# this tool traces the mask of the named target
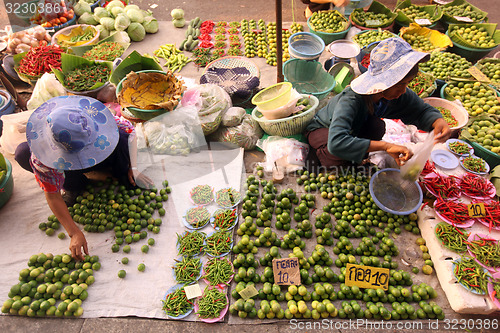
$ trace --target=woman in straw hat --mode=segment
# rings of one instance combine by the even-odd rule
[[[434,131],[436,141],[443,142],[451,135],[450,128],[438,110],[427,104],[411,90],[406,87],[418,73],[418,63],[429,60],[429,53],[415,52],[407,42],[400,38],[390,38],[379,43],[372,51],[370,55],[370,64],[367,71],[352,81],[350,86],[330,100],[327,106],[319,110],[311,122],[306,128],[305,134],[312,149],[322,166],[333,167],[353,163],[361,164],[368,152],[385,151],[400,165],[412,157],[412,153],[407,147],[386,142],[380,141],[385,133],[385,122],[380,118],[400,119],[406,124],[412,124],[425,131]]]

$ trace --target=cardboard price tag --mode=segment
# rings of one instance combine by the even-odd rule
[[[258,295],[258,292],[256,288],[251,284],[239,292],[240,296],[245,300],[252,298],[254,296]]]
[[[475,22],[469,17],[454,16],[452,17],[459,21],[463,22],[467,22],[470,23]]]
[[[364,266],[352,264],[347,264],[346,268],[345,279],[345,284],[348,286],[357,286],[361,288],[365,288],[378,289],[388,290],[389,279],[390,273],[389,269],[385,268],[381,268],[368,266]]]
[[[202,296],[202,292],[200,287],[199,284],[193,284],[195,285],[184,286],[184,290],[186,294],[187,299],[191,299]]]
[[[429,19],[415,19],[414,22],[422,26],[429,25],[433,24],[432,23]]]
[[[485,217],[486,215],[486,213],[484,203],[473,203],[467,205],[469,216],[473,218],[481,217]]]
[[[471,67],[466,70],[477,80],[483,82],[490,82],[490,79],[476,67],[474,66]]]
[[[272,264],[274,276],[275,283],[278,285],[300,285],[301,283],[298,258],[283,258],[281,259],[273,259]]]
[[[381,25],[382,25],[382,21],[377,19],[375,20],[365,20],[365,25],[368,27],[377,27]]]

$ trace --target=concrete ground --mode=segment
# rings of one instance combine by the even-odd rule
[[[213,325],[201,323],[138,318],[132,317],[116,318],[72,319],[48,318],[32,318],[1,315],[0,320],[0,332],[135,332],[185,332],[202,331],[206,333],[219,332],[237,332],[242,333],[259,331],[264,332],[278,332],[311,331],[308,327],[301,328],[284,320],[276,324],[269,324],[254,326],[255,321],[248,321],[248,325],[230,325],[226,323],[221,323]],[[158,20],[166,21],[170,20],[170,10],[174,8],[184,8],[186,19],[190,20],[199,15],[202,19],[221,20],[262,19],[266,21],[275,21],[275,1],[269,0],[255,0],[251,1],[241,0],[207,0],[203,1],[195,0],[177,1],[141,0],[131,0],[131,3],[137,4],[142,8],[146,8],[157,3],[157,8],[151,9]],[[323,327],[326,331],[337,332],[349,332],[353,331],[361,333],[377,331],[382,332],[421,332],[425,330],[435,330],[443,332],[452,332],[465,331],[458,326],[454,329],[442,322],[438,328],[424,321],[422,326],[406,326],[399,328],[356,327],[350,323],[336,318],[333,326]],[[473,4],[489,13],[490,23],[500,22],[500,7],[494,6],[500,4],[499,0],[468,0]],[[305,21],[303,14],[305,7],[300,0],[283,1],[283,21],[292,21],[292,2],[295,9],[295,20],[301,22]],[[460,316],[454,315],[452,319],[475,319],[478,324],[482,319],[497,320],[497,325],[500,318],[499,313],[495,315],[483,316]],[[248,166],[253,160],[262,160],[263,154],[246,154],[245,162]],[[380,0],[391,9],[395,7],[396,0]],[[498,325],[496,330],[466,329],[470,332],[498,332]],[[412,2],[419,5],[428,4],[428,0],[413,0]],[[168,36],[165,36],[165,42],[168,42]],[[445,303],[445,299],[438,302]]]

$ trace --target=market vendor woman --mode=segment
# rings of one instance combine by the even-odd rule
[[[24,169],[34,173],[36,180],[44,192],[49,207],[65,229],[71,239],[70,244],[71,255],[76,259],[83,259],[82,247],[84,253],[88,254],[87,242],[85,236],[72,219],[66,204],[61,191],[66,190],[66,196],[74,198],[85,188],[88,182],[85,172],[108,169],[123,185],[135,186],[134,174],[137,168],[132,167],[129,151],[129,136],[134,130],[133,126],[127,121],[113,116],[106,106],[96,99],[79,96],[62,96],[53,98],[43,104],[32,113],[26,127],[27,143],[20,144],[16,150],[15,159]]]
[[[412,152],[404,146],[381,141],[385,131],[385,122],[380,118],[400,119],[406,124],[412,124],[425,131],[434,131],[436,141],[443,142],[451,135],[450,128],[438,110],[427,104],[411,90],[407,86],[418,73],[418,63],[429,60],[429,54],[415,51],[411,47],[407,42],[400,38],[390,38],[381,42],[372,50],[370,58],[371,61],[367,71],[352,81],[350,86],[329,101],[327,105],[318,112],[306,128],[306,137],[313,151],[318,158],[322,166],[329,167],[345,165],[353,162],[359,164],[366,158],[368,152],[385,151],[400,165],[412,157]]]

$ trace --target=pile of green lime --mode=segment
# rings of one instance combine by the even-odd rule
[[[460,101],[471,116],[477,116],[486,113],[492,115],[500,115],[500,104],[497,99],[495,90],[479,82],[451,82],[446,86],[445,91],[446,95]]]
[[[416,19],[426,19],[431,20],[432,17],[423,7],[414,5],[413,4],[405,8],[402,8],[401,11],[402,12],[410,19],[414,21]]]
[[[365,12],[363,9],[357,9],[352,12],[351,17],[352,21],[361,26],[366,27],[383,27],[390,24],[391,16],[387,14],[368,11]]]
[[[456,25],[450,27],[450,29],[448,33],[453,42],[464,41],[469,47],[474,48],[494,48],[497,44],[492,36],[491,37],[484,27],[479,27],[475,25],[464,25],[462,26]]]
[[[497,59],[491,59],[487,58],[482,60],[477,64],[476,65],[480,70],[483,73],[493,82],[496,83],[500,83],[500,61],[497,61]]]
[[[313,13],[309,19],[309,23],[315,32],[316,31],[328,33],[335,33],[340,32],[346,30],[349,25],[346,18],[341,14],[337,11],[319,11]]]
[[[466,130],[472,135],[471,139],[492,152],[498,154],[500,153],[500,125],[498,122],[491,120],[481,120],[477,119]]]
[[[356,34],[353,38],[353,39],[361,48],[366,46],[374,42],[379,41],[393,37],[395,37],[391,32],[384,30],[368,30],[368,31],[358,34]]]
[[[414,33],[406,33],[401,36],[401,37],[411,45],[413,49],[423,52],[431,52],[435,50],[439,49],[439,46],[433,44],[429,38],[425,36]]]
[[[444,13],[452,17],[463,17],[468,18],[474,22],[480,22],[486,18],[486,14],[482,12],[476,10],[469,4],[467,2],[457,5],[452,5],[442,6]]]
[[[466,70],[472,66],[472,64],[464,58],[456,54],[448,52],[432,52],[431,55],[430,60],[426,62],[419,65],[422,71],[431,73],[436,79],[446,80],[449,77],[471,78],[471,76]]]
[[[84,311],[82,305],[83,301],[88,297],[88,288],[95,280],[93,273],[101,268],[98,256],[85,256],[84,261],[75,261],[69,254],[55,255],[48,253],[39,253],[30,257],[27,264],[28,268],[22,269],[19,274],[19,283],[12,286],[8,294],[8,298],[3,304],[1,311],[9,314],[33,317],[53,316],[60,317],[80,317]]]

